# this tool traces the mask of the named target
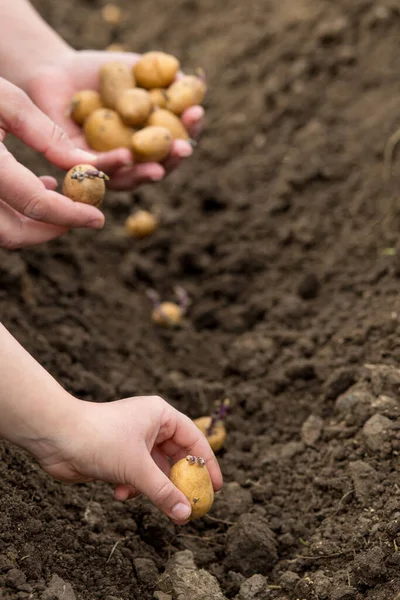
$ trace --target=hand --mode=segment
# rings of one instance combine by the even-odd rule
[[[57,65],[47,65],[37,70],[26,83],[27,92],[40,109],[44,112],[66,132],[77,146],[83,149],[89,149],[80,128],[69,118],[67,112],[75,92],[84,89],[98,89],[99,69],[102,64],[115,60],[123,62],[131,66],[139,59],[140,55],[131,53],[116,53],[92,51],[71,51],[65,53]],[[108,186],[115,189],[131,189],[145,182],[159,181],[168,173],[177,167],[183,158],[191,155],[193,150],[190,144],[182,140],[176,140],[173,144],[170,155],[162,165],[158,163],[146,163],[133,165],[130,150],[122,148],[98,155],[97,167],[105,171],[111,178]],[[202,107],[196,106],[188,109],[182,116],[182,120],[194,140],[201,133],[204,111]]]
[[[16,160],[3,143],[7,133],[12,134],[43,155],[56,166],[66,170],[79,163],[87,163],[96,165],[96,156],[77,148],[63,131],[35,106],[26,94],[20,89],[4,79],[0,78],[0,246],[7,248],[18,248],[45,242],[64,233],[68,229],[74,227],[83,227],[102,228],[104,221],[104,216],[99,210],[91,206],[75,202],[54,191],[58,182],[52,177],[37,177],[30,171]]]
[[[168,479],[170,468],[169,458],[173,463],[189,454],[205,458],[215,490],[222,488],[222,476],[216,459],[205,437],[190,419],[175,409],[161,398],[152,396],[131,398],[108,403],[94,403],[72,400],[74,418],[63,419],[63,426],[47,440],[41,439],[40,445],[29,449],[37,458],[44,470],[56,479],[68,482],[86,482],[98,480],[115,484],[114,497],[123,501],[143,493],[162,511],[177,524],[185,524],[190,514],[190,504],[186,498]]]

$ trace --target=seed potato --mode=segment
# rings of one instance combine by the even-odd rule
[[[174,80],[180,66],[179,61],[173,56],[164,52],[156,51],[151,51],[142,55],[138,62],[134,65],[133,70],[134,75],[137,85],[146,89],[159,88],[163,88],[169,86]]]
[[[153,309],[152,315],[152,319],[155,324],[160,325],[164,327],[174,327],[178,326],[181,322],[183,318],[183,311],[182,307],[175,303],[166,301],[161,303]]]
[[[171,468],[170,475],[170,479],[175,486],[184,494],[191,504],[192,512],[190,516],[190,520],[198,519],[208,513],[212,506],[214,501],[214,491],[211,479],[207,468],[204,459],[188,456],[180,460]]]
[[[132,236],[138,238],[142,238],[146,237],[150,235],[157,229],[159,224],[158,219],[154,215],[147,211],[143,210],[138,210],[137,212],[131,215],[126,219],[125,226],[127,233]]]
[[[172,143],[172,137],[170,131],[164,127],[147,126],[133,134],[132,139],[132,148],[135,160],[138,162],[161,162],[167,157],[170,151]]]
[[[103,152],[122,147],[131,148],[132,135],[134,130],[126,126],[122,121],[119,115],[113,110],[105,108],[95,110],[86,120],[83,127],[85,137],[89,147],[96,151]]]
[[[167,90],[168,101],[166,108],[177,115],[181,114],[188,108],[195,105],[201,104],[204,98],[206,91],[206,86],[204,81],[199,77],[191,75],[187,75],[174,82]]]
[[[219,451],[223,446],[225,442],[227,435],[226,429],[222,421],[217,421],[213,427],[212,431],[208,435],[207,431],[210,425],[211,421],[211,416],[205,416],[196,419],[193,421],[205,436],[214,452]]]
[[[133,88],[124,91],[120,94],[116,102],[116,110],[126,125],[133,126],[138,126],[143,125],[148,118],[152,110],[153,106],[150,96],[146,90],[138,88]]]
[[[126,65],[118,61],[112,61],[105,64],[100,67],[100,92],[103,102],[106,107],[114,109],[118,98],[125,90],[135,87],[135,81],[130,68]]]
[[[157,126],[164,127],[169,130],[173,139],[180,139],[189,140],[190,138],[188,132],[184,126],[181,120],[174,114],[168,110],[164,109],[158,109],[153,111],[149,118],[148,117],[147,125],[152,126]]]
[[[77,124],[82,125],[87,117],[96,110],[104,106],[99,92],[92,90],[82,90],[75,93],[72,99],[70,109],[70,116]]]
[[[148,90],[153,106],[161,108],[166,108],[168,99],[166,92],[166,90],[162,88],[156,88]]]
[[[103,172],[99,171],[91,165],[87,164],[80,164],[71,168],[67,173],[64,179],[62,189],[62,193],[69,198],[74,201],[92,205],[98,207],[103,201],[106,189],[105,182],[108,178]]]

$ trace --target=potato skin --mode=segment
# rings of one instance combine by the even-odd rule
[[[166,301],[157,306],[153,310],[152,315],[152,319],[155,324],[160,325],[164,327],[175,327],[179,325],[182,320],[183,316],[183,310],[178,304],[171,302]]]
[[[168,99],[165,88],[155,88],[148,90],[148,91],[154,107],[165,108],[166,108]]]
[[[100,94],[94,90],[82,90],[75,93],[72,99],[70,109],[70,116],[77,124],[82,125],[85,120],[91,113],[100,108],[104,107]]]
[[[109,108],[115,109],[117,100],[123,91],[135,87],[135,81],[131,69],[126,65],[118,61],[112,61],[101,66],[99,75],[100,79],[100,94],[105,106]]]
[[[215,452],[219,451],[223,446],[225,442],[227,435],[225,427],[222,421],[217,421],[213,427],[211,434],[207,435],[207,430],[211,422],[211,416],[204,416],[193,420],[194,423],[202,432],[204,434],[212,449]]]
[[[177,115],[180,115],[188,108],[195,105],[201,104],[204,98],[206,91],[206,86],[204,81],[199,77],[191,75],[187,75],[174,82],[167,90],[168,101],[166,108]]]
[[[180,64],[177,58],[164,52],[156,51],[150,51],[142,55],[138,62],[134,65],[133,70],[134,75],[137,85],[146,89],[159,88],[163,88],[169,86],[174,80],[180,66]]]
[[[153,104],[147,91],[139,88],[134,88],[123,91],[116,101],[116,110],[126,125],[133,126],[138,126],[143,125],[148,118],[153,108]]]
[[[92,205],[98,207],[103,201],[106,189],[105,183],[106,175],[89,164],[79,164],[70,169],[65,176],[62,188],[62,193],[69,198],[74,201]],[[86,173],[90,174],[81,178],[74,178],[73,175],[77,174],[81,174],[85,175]],[[91,172],[97,172],[100,176],[90,175]]]
[[[138,238],[142,238],[146,237],[151,234],[157,229],[158,225],[158,219],[154,215],[147,211],[142,210],[138,210],[137,212],[129,216],[126,220],[125,224],[125,228],[128,234],[134,237]]]
[[[152,113],[148,119],[147,125],[152,126],[159,126],[167,128],[170,132],[173,139],[180,139],[189,140],[190,138],[188,132],[181,121],[176,115],[169,111],[165,109],[155,109]]]
[[[88,144],[95,151],[103,152],[122,147],[131,148],[132,135],[134,130],[126,126],[122,121],[119,115],[111,109],[104,108],[95,110],[85,121],[83,127],[85,137]]]
[[[137,162],[159,162],[165,159],[168,155],[170,151],[172,143],[172,137],[169,130],[164,127],[148,126],[133,134],[132,139],[132,147],[134,158]]]
[[[170,479],[175,486],[184,494],[191,504],[192,512],[190,516],[190,520],[198,519],[208,513],[212,506],[214,501],[214,491],[211,479],[206,466],[200,466],[197,462],[191,463],[187,458],[183,458],[176,463],[171,469],[170,474]]]

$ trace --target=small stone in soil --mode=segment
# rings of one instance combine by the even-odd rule
[[[244,581],[240,587],[239,596],[239,600],[264,600],[270,595],[270,591],[268,587],[268,583],[266,578],[260,574],[256,574]]]
[[[386,443],[390,440],[391,434],[391,430],[393,426],[393,422],[386,417],[377,413],[370,418],[364,425],[363,430],[365,441],[370,450],[375,451],[381,451]]]
[[[313,446],[318,440],[322,432],[324,422],[319,416],[311,414],[304,422],[301,428],[301,438],[304,443],[308,446]]]

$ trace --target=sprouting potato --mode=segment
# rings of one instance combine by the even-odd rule
[[[133,72],[138,86],[146,89],[159,88],[163,88],[169,86],[174,80],[179,68],[180,64],[177,58],[164,52],[156,51],[151,51],[142,55],[138,62],[133,66]]]
[[[146,90],[138,88],[124,90],[118,97],[116,104],[116,110],[126,124],[132,126],[139,126],[145,123],[151,113],[153,106],[150,96]]]
[[[168,155],[170,151],[172,142],[172,137],[169,130],[164,127],[147,126],[133,134],[132,139],[132,146],[134,157],[137,162],[159,162],[165,159]]]
[[[89,164],[80,164],[71,168],[67,173],[64,179],[62,189],[63,194],[74,201],[92,205],[98,207],[103,201],[106,189],[105,181],[109,179],[106,174]]]
[[[204,459],[200,457],[196,457],[189,455],[187,457],[180,460],[171,468],[170,475],[170,479],[175,486],[184,494],[191,504],[192,509],[190,520],[197,519],[208,513],[212,506],[214,501],[214,491],[211,479]]]
[[[99,92],[92,90],[82,90],[75,93],[72,99],[70,109],[70,116],[77,124],[82,125],[86,118],[94,111],[104,106]]]
[[[144,210],[138,210],[137,212],[131,215],[126,219],[125,224],[125,228],[128,234],[134,237],[139,238],[143,238],[148,236],[152,234],[157,228],[159,223],[157,218],[149,212]]]
[[[156,107],[162,108],[166,108],[168,99],[166,92],[166,90],[162,88],[155,88],[148,90],[148,92],[153,104]]]
[[[222,421],[218,421],[214,423],[211,432],[208,431],[211,424],[212,418],[211,416],[205,416],[195,419],[193,422],[201,431],[204,434],[212,449],[215,452],[219,451],[223,446],[225,442],[227,435],[226,429]]]
[[[153,111],[148,120],[146,125],[153,126],[159,126],[167,128],[170,132],[173,139],[180,139],[189,140],[190,137],[180,118],[171,112],[165,109],[158,109]]]
[[[180,324],[182,320],[184,315],[184,311],[182,307],[178,304],[171,302],[165,301],[154,307],[152,314],[152,319],[155,324],[160,325],[164,327],[176,327]]]
[[[195,105],[201,104],[204,98],[206,91],[206,85],[201,77],[190,75],[186,75],[176,81],[168,88],[167,93],[168,98],[167,109],[176,114],[179,115],[188,108]]]
[[[135,81],[131,69],[123,63],[118,61],[112,61],[101,66],[100,71],[100,92],[103,102],[106,107],[114,109],[118,98],[125,90],[135,87]]]
[[[132,135],[134,130],[126,126],[122,121],[119,115],[115,111],[105,108],[95,110],[86,120],[83,127],[85,138],[91,149],[102,152],[122,147],[131,148]]]

